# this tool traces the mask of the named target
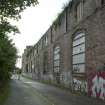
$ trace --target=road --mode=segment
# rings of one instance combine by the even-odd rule
[[[21,80],[12,80],[11,83],[11,93],[9,97],[5,103],[4,105],[105,105],[105,102],[91,98],[90,98],[86,96],[82,96],[75,94],[73,94],[66,90],[63,90],[59,88],[52,86],[36,82],[25,78],[21,78]]]

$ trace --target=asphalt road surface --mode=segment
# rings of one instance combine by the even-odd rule
[[[99,100],[93,99],[95,98],[90,98],[86,96],[82,96],[75,94],[73,94],[66,90],[63,90],[59,88],[53,86],[47,85],[33,81],[25,78],[21,78],[21,80],[13,79],[11,82],[11,93],[9,97],[5,103],[4,105],[105,105],[105,102]]]

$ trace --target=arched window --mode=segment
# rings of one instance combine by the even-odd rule
[[[48,52],[44,52],[44,56],[43,61],[44,61],[43,64],[43,74],[47,74],[48,72]]]
[[[72,58],[73,72],[76,73],[84,73],[85,71],[85,34],[83,33],[78,33],[80,34],[76,34],[73,39],[72,48],[73,48],[72,53]]]
[[[54,72],[57,73],[59,72],[60,68],[60,47],[58,46],[57,45],[54,49],[54,54],[52,55],[54,55],[53,59],[54,65]]]
[[[75,11],[75,15],[77,22],[80,22],[83,18],[83,4],[84,6],[83,1],[82,1],[76,5]]]

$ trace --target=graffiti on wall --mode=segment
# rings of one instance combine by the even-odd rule
[[[90,96],[104,100],[105,100],[105,72],[94,72],[96,73],[91,73],[91,74],[88,79],[88,86],[89,84],[88,88],[88,92],[89,96]]]
[[[73,90],[76,91],[83,93],[87,93],[87,82],[84,80],[80,80],[76,78],[73,78]]]

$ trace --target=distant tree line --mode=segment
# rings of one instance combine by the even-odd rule
[[[11,75],[11,72],[15,69],[15,65],[17,57],[17,50],[14,44],[10,38],[8,36],[9,33],[19,33],[19,31],[17,27],[12,25],[11,24],[8,20],[11,19],[17,20],[21,18],[21,17],[20,13],[23,12],[24,9],[33,5],[34,6],[39,3],[38,2],[37,0],[0,0],[0,86],[4,85],[2,84],[8,81],[6,80],[9,80]]]

